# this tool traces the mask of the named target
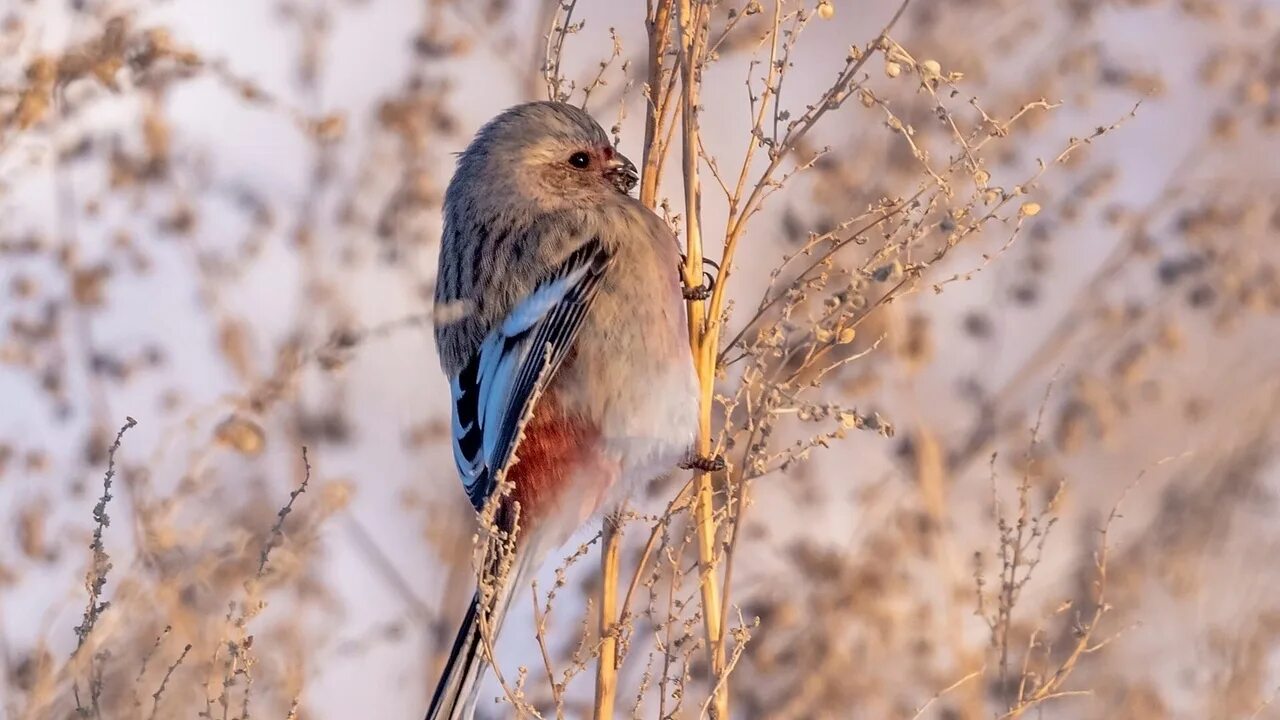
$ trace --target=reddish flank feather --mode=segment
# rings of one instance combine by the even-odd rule
[[[541,396],[516,450],[517,461],[509,468],[508,477],[512,484],[512,499],[520,504],[521,519],[520,524],[523,529],[536,528],[538,523],[557,508],[576,471],[588,464],[594,464],[600,431],[578,416],[566,413],[553,383]]]

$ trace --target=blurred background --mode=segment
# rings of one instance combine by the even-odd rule
[[[419,717],[469,592],[473,515],[458,488],[448,441],[447,389],[432,348],[429,317],[443,192],[456,154],[484,121],[515,102],[542,97],[546,34],[565,9],[545,0],[5,0],[0,6],[0,716],[65,719],[93,695],[103,717]],[[852,349],[866,354],[826,378],[810,399],[853,406],[894,430],[857,433],[755,479],[734,571],[731,616],[752,629],[731,681],[735,716],[746,718],[973,718],[999,716],[1011,704],[986,595],[1000,588],[1002,534],[1018,528],[1017,486],[1040,524],[1029,545],[1037,560],[1002,631],[1014,664],[1039,687],[1069,660],[1063,695],[1026,710],[1050,718],[1280,718],[1280,523],[1276,523],[1280,404],[1280,3],[1265,0],[917,0],[891,34],[915,58],[954,76],[953,115],[966,129],[1044,99],[982,149],[992,185],[1014,186],[1047,165],[1016,217],[969,236],[908,293],[866,315]],[[810,142],[833,149],[766,203],[740,251],[729,328],[743,328],[784,255],[881,199],[910,196],[957,152],[919,78],[873,58],[865,82],[911,130],[894,128],[876,102],[853,102],[826,117]],[[560,71],[581,92],[599,75],[586,106],[637,160],[643,139],[646,3],[585,0],[575,8]],[[781,103],[798,114],[824,91],[852,46],[872,42],[899,4],[868,0],[786,3],[814,14],[793,52]],[[702,119],[708,155],[735,169],[752,128],[745,80],[760,36],[749,2],[724,2],[713,9],[713,28],[750,13],[707,70]],[[517,603],[499,651],[510,676],[530,667],[526,691],[536,705],[549,697],[529,603]],[[556,659],[575,653],[597,563],[572,565],[548,629]],[[652,629],[637,628],[623,674],[619,713],[658,717]],[[1082,624],[1096,612],[1100,531],[1123,496],[1110,528],[1105,607],[1085,651],[1072,655]],[[581,717],[592,692],[590,667],[570,685],[568,717]],[[138,422],[122,437],[108,503],[100,505],[110,448],[127,416]],[[657,484],[634,502],[639,513],[659,513],[678,485]],[[835,255],[832,272],[865,266],[878,239]],[[706,177],[705,226],[723,229],[726,206]],[[671,216],[684,213],[677,166],[658,192]],[[863,282],[893,283],[903,269],[890,263]],[[106,573],[100,613],[84,580]],[[647,531],[626,534],[631,565]],[[667,715],[698,718],[701,700],[672,711]],[[1106,128],[1061,163],[1058,153]]]

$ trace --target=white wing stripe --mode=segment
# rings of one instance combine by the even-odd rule
[[[476,355],[450,383],[454,399],[453,439],[455,460],[473,505],[479,510],[492,489],[492,473],[508,462],[519,431],[518,427],[538,393],[537,386],[552,374],[566,356],[612,257],[597,238],[576,249],[553,276],[547,278],[531,293],[516,305],[482,342]]]

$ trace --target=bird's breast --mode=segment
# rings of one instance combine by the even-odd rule
[[[564,376],[575,392],[578,405],[600,430],[600,441],[620,464],[620,481],[627,485],[647,481],[671,471],[688,453],[697,431],[697,381],[690,354],[673,242],[666,238],[671,247],[625,245],[591,311],[579,340],[572,368]]]

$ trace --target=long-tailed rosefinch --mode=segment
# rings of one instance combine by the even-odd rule
[[[498,530],[513,537],[514,552],[490,560],[481,571],[480,586],[459,632],[428,712],[428,720],[471,718],[484,665],[480,618],[496,632],[514,591],[524,585],[545,556],[593,516],[621,501],[630,487],[669,473],[689,452],[697,427],[697,386],[685,329],[675,238],[663,221],[628,194],[638,180],[633,164],[615,150],[604,132],[584,110],[563,103],[541,102],[515,106],[486,124],[461,156],[445,197],[443,237],[436,294],[436,337],[442,365],[452,384],[454,456],[466,491],[477,512],[490,504]],[[500,473],[511,492],[497,493]]]

